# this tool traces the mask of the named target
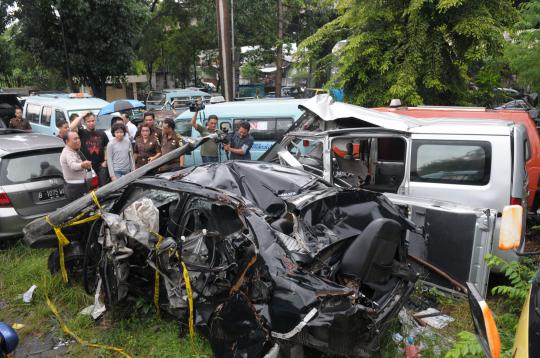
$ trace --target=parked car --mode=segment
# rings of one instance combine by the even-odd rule
[[[529,112],[521,110],[491,110],[481,107],[459,107],[437,106],[421,106],[419,107],[388,107],[374,108],[375,110],[418,118],[424,118],[428,120],[446,118],[447,120],[458,119],[482,119],[498,121],[505,121],[523,125],[526,128],[528,140],[525,144],[525,150],[527,154],[526,163],[526,168],[528,176],[528,188],[529,192],[527,205],[530,212],[536,212],[540,207],[540,137],[535,122],[530,116]]]
[[[0,92],[0,128],[7,128],[9,124],[9,120],[15,116],[15,108],[18,107],[22,108],[21,102],[20,102],[16,93],[10,93]]]
[[[327,95],[316,97],[302,105],[305,111],[303,115],[279,143],[262,156],[260,160],[274,162],[309,171],[338,186],[366,189],[389,194],[398,194],[413,198],[450,202],[475,208],[484,208],[501,212],[506,205],[515,204],[523,205],[526,214],[527,198],[527,178],[525,163],[530,154],[526,129],[520,124],[498,121],[432,119],[426,120],[375,111],[351,105],[332,101]],[[445,227],[437,239],[438,244],[426,243],[411,236],[411,252],[419,257],[428,259],[444,268],[465,283],[467,274],[476,276],[478,267],[469,266],[471,259],[481,266],[482,278],[475,277],[476,282],[487,284],[487,275],[489,271],[472,242],[460,238],[462,227]],[[494,247],[494,252],[507,259],[516,259],[514,252],[502,252]],[[426,212],[412,212],[413,221],[420,225]],[[482,247],[491,250],[491,238],[486,237]],[[496,220],[495,238],[498,238],[500,220]],[[525,227],[526,216],[522,215],[520,227]],[[485,295],[486,286],[479,290]],[[467,260],[458,265],[458,260]],[[429,235],[434,240],[436,235]]]
[[[237,130],[241,121],[246,120],[251,124],[250,134],[254,137],[254,143],[250,151],[252,160],[256,159],[276,142],[281,139],[286,130],[299,118],[302,112],[298,107],[306,100],[264,99],[262,100],[253,100],[213,104],[207,105],[203,111],[199,112],[198,123],[206,126],[208,116],[213,114],[218,116],[218,128],[224,132],[231,133]],[[175,117],[176,129],[181,135],[189,137],[200,137],[198,131],[191,126],[191,119],[194,114],[188,110]],[[199,165],[203,163],[198,148],[185,158],[185,166]],[[223,162],[228,159],[226,153],[222,149],[219,156]]]
[[[209,104],[212,96],[208,93],[199,90],[187,89],[165,89],[160,91],[151,91],[149,92],[145,102],[147,110],[156,111],[169,111],[174,109],[179,113],[186,110],[191,102],[196,101],[207,103]]]
[[[69,118],[74,112],[80,115],[90,111],[97,115],[100,109],[109,103],[99,98],[93,97],[85,93],[76,93],[50,92],[48,93],[38,93],[27,97],[24,107],[23,116],[30,122],[33,132],[41,133],[55,136],[58,132],[57,123],[61,120],[66,120],[69,124]],[[97,119],[96,128],[103,129],[111,127],[109,121]]]
[[[59,158],[64,145],[63,141],[56,137],[10,129],[0,129],[0,242],[22,237],[22,230],[25,225],[36,218],[41,217],[68,203],[65,197],[64,184]]]

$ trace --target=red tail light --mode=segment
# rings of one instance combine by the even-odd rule
[[[303,140],[303,146],[305,147],[309,147],[310,145],[310,141],[308,140]]]
[[[518,198],[511,197],[510,200],[510,205],[522,205],[522,199]]]
[[[99,178],[98,176],[94,176],[90,181],[90,186],[92,190],[93,188],[93,190],[98,188],[99,184]]]
[[[0,192],[0,207],[11,207],[12,205],[9,196],[6,194],[8,193]]]

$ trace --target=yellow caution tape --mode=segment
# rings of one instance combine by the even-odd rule
[[[14,358],[14,357],[12,353],[8,353],[7,355],[6,353],[6,358]]]
[[[94,202],[99,210],[100,208],[101,210],[101,206],[99,202],[96,194],[94,190],[93,189],[90,193]]]
[[[155,273],[154,295],[154,304],[156,308],[156,314],[158,318],[160,317],[159,296],[159,272],[156,268]],[[156,256],[156,267],[158,267],[158,255],[157,253],[163,240],[163,236],[157,233],[153,232],[150,233],[154,234],[157,238],[158,236],[158,240],[155,246]]]
[[[109,350],[120,354],[127,358],[132,358],[132,356],[126,352],[121,348],[116,347],[112,346],[91,343],[79,337],[72,331],[67,326],[61,317],[56,307],[49,298],[47,288],[46,277],[44,277],[45,295],[46,300],[49,307],[57,319],[64,333],[70,336],[74,339],[80,344],[87,347]]]
[[[182,260],[181,264],[183,268],[183,276],[185,283],[188,296],[189,314],[189,329],[191,344],[192,351],[197,357],[197,351],[194,339],[195,332],[194,331],[194,319],[193,298],[193,294],[190,282],[189,274],[186,266]]]
[[[61,229],[67,227],[74,226],[82,224],[98,219],[102,215],[96,214],[91,216],[84,219],[79,219],[85,214],[81,213],[71,220],[66,223],[59,225],[54,225],[50,220],[48,214],[45,218],[46,222],[52,227],[58,240],[59,257],[60,269],[63,281],[66,283],[68,282],[68,277],[67,272],[65,267],[64,252],[64,247],[70,244],[70,242],[64,234],[63,234]]]

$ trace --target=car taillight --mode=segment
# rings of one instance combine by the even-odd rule
[[[0,207],[10,207],[12,206],[11,201],[8,195],[4,192],[0,192]]]
[[[510,205],[522,205],[522,199],[513,197],[511,197],[510,200]]]
[[[90,185],[91,189],[97,189],[99,185],[99,178],[98,176],[94,176],[90,181]]]

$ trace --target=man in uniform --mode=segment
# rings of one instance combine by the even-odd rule
[[[198,112],[194,112],[191,122],[192,126],[199,132],[202,137],[206,136],[210,134],[216,133],[220,135],[221,131],[217,129],[218,117],[215,115],[210,115],[208,118],[207,126],[205,127],[197,123],[197,118]],[[209,140],[201,145],[200,150],[201,155],[203,163],[217,162],[219,161],[218,154],[218,146],[216,142],[212,140]]]
[[[24,130],[31,131],[32,129],[30,124],[27,120],[22,117],[22,110],[20,107],[16,107],[15,110],[15,117],[11,118],[9,122],[9,128]]]
[[[162,129],[161,152],[163,156],[172,151],[184,145],[184,141],[181,135],[175,132],[175,121],[171,118],[166,118],[163,122]],[[183,168],[184,164],[184,155],[181,155],[178,160],[174,160],[167,163],[160,167],[159,171],[163,172],[170,171],[174,171]]]
[[[162,139],[162,130],[156,126],[155,121],[155,116],[153,112],[145,112],[143,116],[143,122],[152,128],[153,128],[154,134],[158,140],[160,143]]]

